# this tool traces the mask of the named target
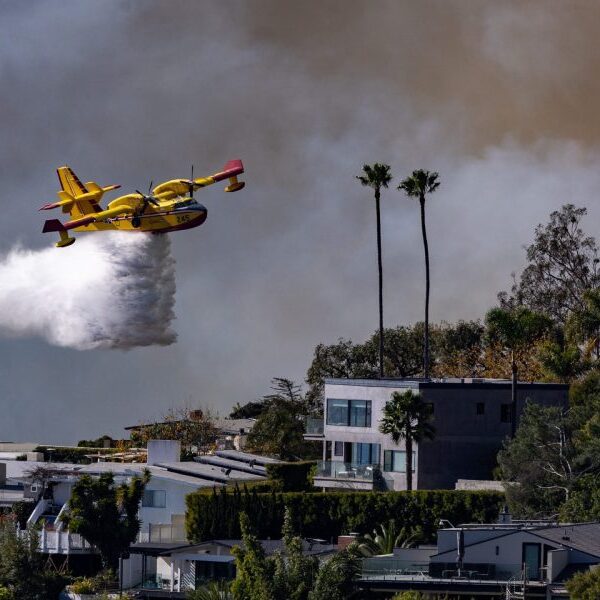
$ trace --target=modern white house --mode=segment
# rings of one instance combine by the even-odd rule
[[[74,485],[82,475],[98,476],[107,472],[113,473],[117,483],[130,480],[134,475],[141,475],[146,469],[152,474],[139,509],[141,528],[137,542],[181,545],[186,543],[184,523],[186,495],[200,488],[262,480],[266,478],[265,463],[273,460],[234,451],[224,451],[225,456],[213,455],[200,458],[205,462],[180,462],[180,442],[153,440],[148,443],[148,463],[128,463],[100,462],[89,464],[52,463],[33,461],[11,460],[0,464],[0,474],[7,474],[2,478],[31,491],[32,472],[43,469],[45,482],[36,489],[36,503],[26,526],[40,528],[40,552],[55,557],[55,562],[66,561],[75,556],[96,554],[96,550],[80,536],[67,530],[61,517],[68,511],[68,503]],[[129,587],[142,582],[142,562],[140,556],[133,556],[124,566],[124,586]]]
[[[406,489],[406,452],[403,440],[397,446],[390,437],[378,431],[383,409],[393,393],[411,390],[429,404],[436,438],[413,445],[413,489],[453,489],[458,479],[489,480],[496,463],[496,457],[504,439],[511,434],[511,382],[506,380],[476,379],[377,379],[371,380],[349,379],[325,379],[324,420],[307,420],[305,439],[323,441],[323,461],[319,464],[314,485],[326,489],[371,490],[378,487],[396,490]],[[520,382],[518,386],[516,414],[518,420],[527,402],[567,407],[568,385]]]

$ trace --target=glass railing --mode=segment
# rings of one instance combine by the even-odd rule
[[[362,562],[362,578],[376,577],[390,575],[406,575],[428,577],[429,573],[429,562],[423,562],[403,560],[390,556],[381,556],[379,557],[365,558]]]
[[[318,461],[315,477],[349,480],[356,480],[373,482],[375,475],[380,472],[379,465],[369,464],[365,464],[349,463],[333,461]]]
[[[305,417],[305,435],[323,435],[324,431],[324,418]]]
[[[505,582],[522,578],[523,568],[521,564],[491,563],[464,563],[460,570],[455,563],[422,562],[403,560],[390,556],[383,556],[362,559],[362,579],[395,578],[419,578],[453,580],[473,580]],[[528,580],[539,580],[540,572],[533,573],[529,572],[527,576]]]

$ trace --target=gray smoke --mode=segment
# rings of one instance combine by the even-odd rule
[[[53,345],[84,350],[103,348],[127,349],[142,346],[173,344],[177,337],[171,327],[175,297],[175,262],[171,255],[169,237],[144,234],[124,235],[113,231],[79,238],[75,245],[62,249],[52,247],[35,251],[16,247],[0,260],[0,332],[6,336],[40,336]]]

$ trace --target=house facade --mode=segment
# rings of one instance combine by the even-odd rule
[[[519,598],[556,600],[569,598],[564,583],[576,573],[594,568],[600,563],[600,523],[556,524],[537,522],[511,521],[510,516],[505,514],[505,522],[488,525],[477,524],[443,528],[438,531],[437,546],[418,548],[396,548],[393,555],[364,560],[359,587],[372,592],[392,594],[404,590],[413,590],[457,598],[486,598],[490,600],[515,600]]]
[[[306,438],[323,442],[323,458],[314,481],[316,486],[326,489],[343,489],[366,490],[380,488],[398,490],[406,489],[406,451],[403,440],[396,446],[390,436],[380,433],[379,427],[384,407],[394,392],[413,391],[429,404],[436,433],[434,439],[413,445],[413,488],[418,489],[453,489],[458,479],[490,480],[497,455],[505,438],[511,434],[511,382],[506,380],[458,379],[423,380],[413,379],[357,380],[348,379],[326,379],[325,384],[324,420],[321,424],[314,422],[307,424]],[[516,424],[527,402],[567,408],[568,403],[568,384],[519,383],[517,390]]]

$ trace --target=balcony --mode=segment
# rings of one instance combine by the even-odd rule
[[[379,465],[373,464],[362,464],[333,461],[318,461],[317,466],[316,473],[314,477],[314,485],[317,487],[362,490],[373,490],[375,485],[381,478],[381,473]]]
[[[324,436],[324,418],[305,417],[305,431],[304,438],[307,440],[322,440]]]
[[[458,583],[467,581],[494,584],[505,584],[511,581],[517,581],[523,577],[522,565],[518,564],[490,563],[465,563],[459,572],[456,563],[419,562],[403,560],[390,556],[381,556],[362,559],[361,580],[398,581],[431,582],[449,581]],[[539,573],[526,575],[529,581],[535,581],[540,579]]]

